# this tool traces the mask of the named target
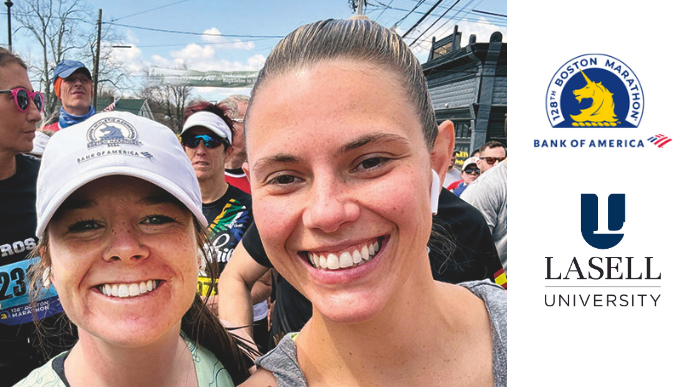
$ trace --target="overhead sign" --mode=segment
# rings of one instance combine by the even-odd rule
[[[169,84],[179,86],[208,87],[252,87],[257,79],[258,71],[205,71],[152,68],[149,72],[149,79],[157,81],[163,84]]]

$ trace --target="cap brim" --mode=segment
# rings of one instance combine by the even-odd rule
[[[79,70],[84,70],[88,76],[92,81],[90,70],[85,67],[79,67],[75,68],[72,68],[66,69],[57,74],[54,75],[53,82],[59,77],[64,79],[68,77],[74,73]]]
[[[190,210],[204,228],[208,227],[208,222],[204,216],[201,209],[195,204],[183,189],[160,175],[142,169],[129,166],[114,166],[112,165],[90,171],[79,175],[75,178],[64,183],[62,187],[52,197],[48,203],[42,217],[38,221],[36,232],[37,236],[41,237],[50,220],[63,202],[73,193],[86,184],[102,177],[121,175],[135,177],[151,183],[163,189],[174,196]]]

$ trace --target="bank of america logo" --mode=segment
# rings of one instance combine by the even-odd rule
[[[661,148],[673,139],[661,134],[656,134],[658,135],[649,138],[648,141],[652,143],[658,147]]]

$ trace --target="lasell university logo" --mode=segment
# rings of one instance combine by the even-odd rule
[[[608,249],[617,245],[623,239],[624,233],[610,233],[621,230],[625,221],[625,194],[611,194],[608,198],[607,224],[606,226],[603,219],[599,219],[598,202],[598,196],[595,194],[581,194],[581,232],[584,239],[591,246],[598,249]]]
[[[546,102],[547,115],[551,125],[556,128],[613,128],[633,128],[638,127],[642,117],[644,106],[644,96],[640,83],[633,71],[623,62],[613,57],[602,54],[585,54],[570,60],[557,71],[547,89]]]

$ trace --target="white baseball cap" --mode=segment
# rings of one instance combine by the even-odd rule
[[[186,206],[204,227],[209,225],[201,210],[202,201],[198,181],[191,163],[176,136],[169,128],[152,120],[129,113],[112,111],[96,114],[83,122],[60,131],[52,136],[44,151],[38,177],[36,208],[38,217],[36,235],[41,237],[51,218],[63,202],[75,191],[89,182],[105,176],[124,175],[139,178],[154,184],[171,194]]]
[[[198,111],[189,117],[184,124],[181,135],[185,133],[187,130],[197,126],[205,127],[221,138],[227,140],[229,145],[232,143],[232,131],[223,119],[214,113],[207,111]]]
[[[462,168],[462,171],[464,171],[467,167],[468,166],[472,164],[477,165],[477,162],[478,158],[476,157],[470,157],[464,161]]]
[[[50,139],[49,135],[39,130],[35,131],[35,137],[33,141],[33,149],[28,153],[37,157],[41,157],[47,144]]]

